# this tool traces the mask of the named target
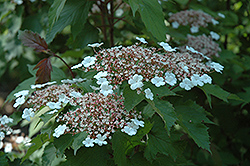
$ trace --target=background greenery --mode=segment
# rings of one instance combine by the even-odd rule
[[[207,28],[216,32],[222,36],[219,43],[222,50],[219,57],[214,59],[225,66],[223,74],[213,73],[213,82],[229,92],[238,95],[242,100],[228,100],[222,97],[220,99],[212,96],[212,107],[210,107],[205,95],[200,89],[195,88],[190,92],[183,92],[183,96],[190,98],[203,107],[208,112],[209,118],[214,124],[208,124],[211,144],[212,156],[208,151],[198,148],[196,144],[187,135],[182,136],[182,140],[187,140],[187,147],[182,155],[190,164],[199,165],[250,165],[250,139],[250,111],[250,26],[250,4],[249,0],[203,0],[199,1],[193,0],[183,0],[161,1],[161,5],[155,0],[134,0],[114,1],[112,8],[122,9],[123,13],[108,13],[106,6],[93,7],[95,1],[65,0],[52,0],[31,2],[27,0],[24,0],[22,5],[18,5],[8,0],[0,0],[0,91],[3,98],[13,90],[18,84],[31,76],[28,70],[27,64],[35,64],[47,55],[40,52],[35,52],[30,48],[23,46],[17,38],[18,31],[27,29],[37,33],[44,37],[49,44],[49,48],[63,58],[68,64],[73,65],[80,62],[84,56],[93,55],[92,50],[85,46],[89,43],[100,42],[105,42],[104,47],[108,47],[116,45],[129,45],[135,42],[135,36],[145,37],[149,42],[150,45],[156,46],[158,41],[164,41],[166,33],[173,37],[171,41],[171,46],[177,46],[182,43],[189,31],[189,28],[174,29],[166,22],[169,17],[168,13],[174,13],[187,9],[202,10],[218,19],[218,12],[225,14],[225,19],[219,19],[220,24]],[[52,59],[52,64],[61,69],[69,76],[69,72],[62,62],[56,59]],[[170,97],[167,99],[173,103],[178,103],[175,97]],[[1,111],[1,113],[6,113],[6,106]],[[99,151],[107,152],[109,150],[105,148]],[[199,33],[207,32],[206,28]],[[68,158],[77,159],[74,155]],[[183,163],[181,158],[177,163]],[[169,165],[174,161],[169,159]],[[176,111],[182,111],[181,107]],[[139,159],[141,156],[134,156]],[[164,164],[166,159],[162,159]],[[116,137],[119,138],[119,132]]]

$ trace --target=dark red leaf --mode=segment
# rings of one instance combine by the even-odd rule
[[[36,73],[36,84],[42,84],[50,81],[51,77],[52,67],[51,62],[49,58],[45,58],[41,60],[33,69],[34,71],[34,69],[38,69]]]
[[[24,31],[19,31],[18,39],[22,42],[24,46],[27,46],[35,49],[36,51],[41,52],[47,52],[48,50],[48,46],[45,40],[39,35],[31,31],[26,30]]]

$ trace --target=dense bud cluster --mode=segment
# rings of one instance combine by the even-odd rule
[[[218,20],[217,22],[213,17],[208,14],[203,12],[204,11],[186,10],[185,11],[181,11],[177,13],[171,15],[169,19],[169,21],[173,24],[174,27],[178,28],[179,25],[183,25],[184,26],[189,25],[192,27],[207,27],[209,22],[215,25],[218,24]]]
[[[201,53],[206,56],[210,58],[213,56],[219,57],[218,51],[219,53],[221,50],[221,49],[217,43],[213,41],[212,37],[210,36],[206,36],[204,33],[203,35],[195,36],[189,35],[187,36],[188,40],[188,41],[186,45],[193,48]],[[187,50],[184,47],[183,46],[181,49],[183,52]]]
[[[57,121],[60,121],[66,124],[65,133],[69,133],[76,134],[84,131],[88,134],[88,138],[94,140],[100,135],[103,137],[111,139],[110,135],[116,131],[116,129],[122,129],[129,124],[131,119],[140,119],[143,117],[135,111],[126,111],[124,107],[124,102],[122,96],[117,96],[113,94],[106,96],[100,93],[85,93],[80,100],[84,102],[79,103],[79,107],[73,109],[64,114],[59,116]],[[123,131],[129,134],[129,133],[130,132]]]

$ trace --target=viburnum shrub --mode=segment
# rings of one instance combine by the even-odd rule
[[[186,41],[179,42],[175,48],[165,41],[158,40],[163,36],[150,30],[152,25],[145,21],[145,16],[150,17],[141,6],[136,3],[131,2],[133,16],[138,9],[145,25],[158,42],[148,43],[146,39],[134,36],[136,43],[124,46],[119,44],[115,46],[112,36],[114,23],[110,22],[110,47],[105,43],[108,39],[105,26],[100,26],[105,41],[101,43],[94,43],[86,45],[93,50],[93,54],[86,56],[77,63],[70,66],[63,58],[52,51],[45,40],[38,34],[28,30],[19,31],[18,38],[24,46],[31,47],[36,51],[47,55],[47,57],[41,60],[34,66],[28,65],[29,71],[33,76],[23,82],[7,97],[7,101],[14,101],[13,107],[22,111],[9,118],[5,115],[0,117],[1,126],[0,133],[1,142],[0,146],[7,153],[12,151],[13,145],[2,141],[8,135],[12,134],[15,141],[24,144],[26,153],[22,158],[21,162],[28,162],[40,149],[42,153],[42,165],[52,165],[56,163],[71,165],[137,165],[138,163],[148,165],[169,165],[165,162],[186,165],[191,164],[184,157],[185,150],[189,149],[188,140],[207,152],[212,153],[208,130],[209,124],[215,124],[207,117],[211,115],[195,101],[198,97],[190,92],[203,91],[208,104],[212,109],[211,94],[225,101],[229,99],[237,99],[237,96],[225,91],[213,82],[213,73],[223,74],[224,66],[212,58],[218,57],[221,49],[216,41],[221,36],[211,30],[209,35],[204,33],[196,36],[188,34]],[[170,15],[169,21],[175,30],[182,26],[190,26],[191,33],[198,33],[200,27],[206,28],[209,24],[216,25],[220,22],[205,12],[192,10],[186,10]],[[30,137],[18,136],[11,127],[21,121],[26,125],[29,124]],[[52,65],[52,58],[57,58],[65,64],[71,77],[66,76],[64,71]],[[91,16],[103,11],[102,5],[108,6],[109,2],[98,0],[92,10]],[[57,32],[52,25],[47,40],[51,42]],[[142,1],[148,5],[157,6],[162,2]],[[58,14],[54,19],[49,21],[56,25],[61,20]],[[55,1],[52,6],[59,9],[60,1]],[[77,26],[73,20],[70,24],[73,32]],[[93,2],[88,1],[88,3],[82,2],[84,7],[91,6]],[[111,15],[114,7],[111,5],[106,13]],[[117,8],[122,5],[122,1],[117,1]],[[74,0],[71,5],[80,3]],[[129,5],[122,6],[128,10]],[[89,22],[85,26],[92,26]],[[67,7],[63,13],[67,13]]]

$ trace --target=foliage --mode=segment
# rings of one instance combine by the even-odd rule
[[[31,122],[25,121],[22,103],[18,105],[18,110],[10,117],[15,120],[11,126],[19,123],[23,126],[28,125],[32,139],[25,155],[19,156],[14,153],[0,153],[0,165],[117,165],[121,166],[126,165],[249,165],[250,143],[248,139],[250,131],[249,121],[250,71],[249,65],[250,59],[250,23],[249,18],[250,4],[248,0],[237,1],[233,0],[219,1],[173,0],[169,1],[161,0],[87,0],[83,1],[71,0],[24,1],[21,5],[16,1],[1,0],[0,5],[0,55],[0,79],[7,78],[0,84],[6,84],[14,78],[19,78],[14,84],[19,84],[7,97],[6,102],[14,101],[18,103],[18,98],[24,97],[26,106],[33,108],[30,114]],[[212,84],[206,82],[195,85],[190,91],[180,85],[185,81],[180,76],[175,85],[167,84],[159,87],[151,81],[143,80],[143,87],[132,89],[132,75],[120,84],[105,83],[99,84],[96,77],[100,71],[105,71],[105,50],[110,51],[108,58],[115,48],[117,52],[128,49],[136,41],[135,36],[140,36],[147,39],[148,45],[141,40],[133,45],[135,49],[147,50],[146,54],[154,49],[154,57],[158,54],[166,56],[175,54],[174,50],[167,50],[160,42],[167,42],[171,45],[178,47],[176,52],[183,53],[190,34],[197,36],[204,34],[209,35],[212,30],[221,36],[218,41],[211,39],[221,50],[217,56],[206,57],[201,49],[198,54],[186,49],[188,54],[200,57],[203,64],[214,61],[221,63],[224,69],[213,68],[207,72],[212,77]],[[73,126],[76,118],[83,118],[77,110],[96,109],[94,113],[86,117],[85,122],[97,115],[98,119],[102,119],[102,97],[108,102],[103,110],[107,110],[118,102],[116,109],[123,107],[124,112],[119,113],[114,121],[120,118],[121,113],[125,121],[124,126],[104,130],[111,130],[104,140],[97,142],[98,135],[94,133],[90,134],[91,126],[85,126],[86,130],[81,131]],[[173,14],[184,10],[201,10],[215,19],[204,26],[198,27],[198,32],[192,33],[193,24],[183,25],[179,22],[177,28],[169,19]],[[115,68],[116,61],[109,59],[111,66],[107,72],[114,73],[120,68]],[[67,85],[66,98],[59,97],[62,85]],[[28,94],[19,97],[15,96],[19,91],[28,90]],[[136,129],[126,131],[125,126],[136,124]],[[99,95],[105,84],[108,94]],[[169,71],[164,63],[159,73]],[[154,98],[148,97],[145,91],[148,87]],[[89,58],[94,58],[95,65],[85,62]],[[60,107],[50,106],[48,100],[55,104],[59,102]],[[93,138],[95,144],[86,143],[88,138]],[[108,75],[107,79],[116,79],[115,75]],[[43,99],[43,90],[50,94]],[[94,94],[98,94],[94,101],[89,101]],[[60,135],[61,128],[68,126]],[[138,57],[134,64],[141,62]],[[116,113],[112,112],[110,119]],[[80,125],[82,120],[76,120]],[[191,74],[186,78],[192,79]],[[104,42],[100,46],[97,42]],[[1,126],[1,132],[5,128]],[[70,101],[61,102],[65,99]],[[133,53],[127,55],[132,57]],[[32,116],[33,111],[36,115]]]

